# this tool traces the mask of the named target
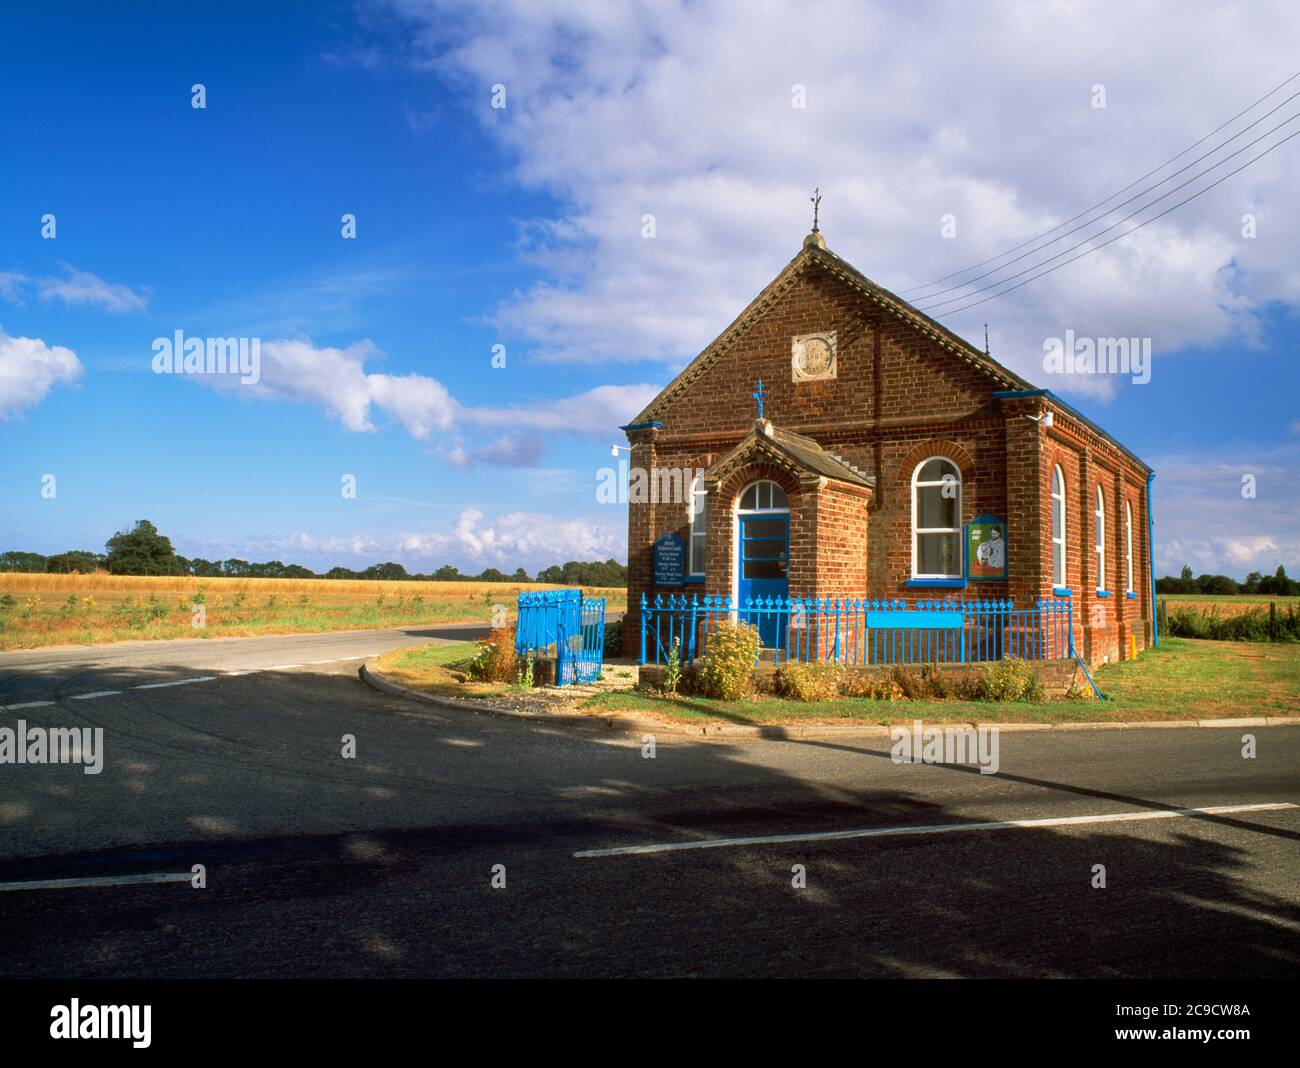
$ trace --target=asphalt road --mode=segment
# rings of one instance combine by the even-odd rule
[[[448,711],[376,693],[356,679],[357,659],[435,633],[407,630],[303,637],[157,643],[0,655],[0,725],[103,727],[107,765],[98,776],[72,766],[0,765],[0,975],[20,977],[834,975],[887,976],[1293,976],[1300,965],[1300,808],[953,831],[929,830],[979,822],[1152,814],[1171,809],[1300,804],[1300,728],[1164,729],[1001,735],[999,774],[982,776],[973,766],[893,764],[886,740],[717,742],[663,734],[647,759],[640,738]],[[912,834],[736,844],[633,855],[574,855],[613,848],[841,831],[907,828]],[[109,877],[177,876],[204,864],[209,885],[104,883]],[[11,888],[15,881],[72,880],[67,888]],[[1257,737],[1257,757],[1242,759],[1242,734]],[[341,756],[344,735],[355,736],[356,758]],[[805,867],[807,888],[792,887],[794,865]],[[1094,865],[1105,865],[1106,888],[1093,888]],[[494,865],[504,865],[505,887],[493,888]]]

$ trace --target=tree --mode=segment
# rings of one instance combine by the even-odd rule
[[[87,551],[74,550],[48,557],[45,562],[45,570],[50,573],[59,573],[64,574],[73,573],[88,574],[97,571],[104,562],[104,556]]]
[[[404,567],[400,564],[393,562],[386,562],[381,564],[369,566],[361,575],[367,579],[392,580],[405,580],[409,577]]]
[[[528,583],[532,581],[523,567],[518,567],[513,576],[513,581],[523,583]]]
[[[160,534],[155,525],[143,518],[128,532],[118,532],[105,544],[108,551],[105,563],[110,573],[124,575],[173,575],[181,573],[181,564],[168,538]]]
[[[44,573],[46,569],[46,557],[40,554],[20,551],[8,551],[0,554],[0,571],[11,572]]]

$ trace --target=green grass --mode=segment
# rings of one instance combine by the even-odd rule
[[[464,682],[466,675],[455,666],[473,657],[477,651],[477,644],[470,642],[446,644],[430,644],[395,650],[380,657],[374,662],[374,669],[385,678],[407,688],[437,696],[480,697],[497,695],[511,690],[509,684]]]
[[[848,698],[827,702],[800,703],[767,696],[731,703],[689,696],[670,699],[642,693],[612,693],[593,696],[583,706],[585,712],[649,714],[680,722],[767,725],[814,722],[887,724],[921,719],[933,722],[1038,722],[1043,723],[1164,720],[1300,714],[1300,646],[1211,642],[1165,639],[1158,650],[1147,651],[1136,660],[1105,666],[1093,674],[1107,701],[1056,700],[1043,703],[947,701],[876,701]]]

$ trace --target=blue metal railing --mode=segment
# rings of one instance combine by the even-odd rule
[[[1061,659],[1074,655],[1071,600],[1067,597],[1038,600],[1033,608],[1017,609],[1012,600],[943,599],[919,602],[841,598],[750,598],[737,606],[730,597],[669,595],[651,598],[641,595],[641,663],[663,663],[676,640],[683,665],[703,655],[710,631],[723,619],[754,625],[765,639],[765,650],[774,662],[820,662],[846,665],[967,663],[993,661],[1008,658],[1032,660]]]

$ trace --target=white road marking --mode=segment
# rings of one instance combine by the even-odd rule
[[[1102,814],[1095,815],[937,825],[910,826],[714,839],[585,850],[573,853],[575,858],[586,858],[650,854],[725,847],[927,834],[980,830],[1057,827],[1176,818],[1195,815],[1212,815],[1292,809],[1298,807],[1290,803],[1262,803],[1256,804]]]
[[[86,700],[121,694],[121,690],[113,690],[109,691],[102,691],[73,695],[69,695],[69,700]]]
[[[36,701],[0,706],[0,711],[15,711],[29,708],[42,707],[53,705],[56,702],[45,700],[40,701]]]
[[[244,676],[257,673],[257,669],[248,669],[246,670],[230,671],[222,673],[224,677]]]
[[[86,888],[157,883],[189,882],[193,879],[191,873],[149,873],[145,874],[39,880],[0,883],[0,891],[11,891],[57,889]]]
[[[304,665],[299,664],[293,664],[291,665],[280,665],[268,667],[261,670],[272,671],[280,671],[296,669]]]
[[[215,676],[203,676],[167,682],[148,684],[143,684],[132,687],[131,689],[140,690],[171,687],[203,682],[210,681],[216,678]]]
[[[319,660],[304,662],[308,665],[313,665],[333,663],[337,661],[334,659],[322,659],[324,660]]]

